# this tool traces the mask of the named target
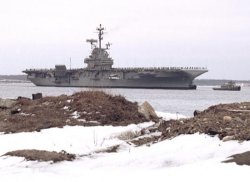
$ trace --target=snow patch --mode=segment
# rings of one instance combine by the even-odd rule
[[[77,119],[80,117],[80,114],[76,111],[71,114],[72,118]]]
[[[204,134],[183,135],[148,146],[135,147],[122,140],[114,136],[129,131],[139,131],[143,128],[153,126],[154,122],[135,124],[117,127],[111,126],[97,126],[93,127],[71,126],[66,126],[62,128],[51,128],[38,132],[7,134],[0,134],[0,175],[2,181],[37,181],[52,180],[69,181],[73,179],[76,181],[82,181],[86,180],[93,181],[137,181],[150,181],[158,179],[166,179],[170,181],[190,181],[194,182],[207,181],[211,181],[210,176],[214,176],[216,180],[229,181],[248,181],[250,177],[250,166],[239,166],[233,163],[220,163],[229,156],[238,153],[244,152],[250,150],[250,141],[246,141],[242,142],[234,141],[223,142],[216,137],[211,137]],[[1,156],[7,152],[22,149],[33,149],[53,151],[59,151],[63,150],[69,153],[77,154],[79,156],[75,161],[57,163],[52,165],[48,162],[26,161],[22,158],[18,157]],[[94,152],[114,145],[119,145],[118,153],[96,153]],[[172,116],[168,112],[164,116]],[[155,133],[156,136],[161,133]],[[200,176],[209,176],[205,178]]]
[[[63,108],[64,110],[68,110],[69,107],[68,106],[64,106]]]
[[[168,113],[157,111],[156,112],[156,113],[158,117],[162,117],[164,120],[177,119],[187,118],[188,117],[179,113],[178,112],[174,114],[175,113]]]

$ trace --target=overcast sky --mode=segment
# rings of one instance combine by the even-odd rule
[[[250,80],[250,0],[245,0],[0,0],[0,74],[21,74],[25,68],[53,68],[55,64],[66,64],[69,68],[71,56],[73,68],[85,67],[83,60],[90,52],[90,46],[84,41],[88,38],[97,38],[95,29],[101,22],[108,32],[104,35],[104,42],[112,42],[110,53],[114,60],[116,67],[150,66],[148,67],[187,66],[207,67],[210,71],[198,78],[231,79],[239,79]]]

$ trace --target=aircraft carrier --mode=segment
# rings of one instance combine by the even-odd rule
[[[27,69],[22,72],[27,73],[27,78],[33,83],[38,86],[68,87],[89,87],[112,88],[138,88],[161,89],[196,89],[196,85],[193,84],[193,80],[200,75],[208,71],[205,67],[175,67],[147,68],[143,67],[139,68],[113,68],[113,59],[109,55],[108,51],[110,47],[110,43],[108,43],[102,48],[102,44],[104,29],[101,25],[97,28],[98,34],[98,40],[94,39],[86,39],[91,45],[91,54],[83,60],[87,65],[87,67],[76,69],[67,69],[65,65],[55,65],[55,69]]]

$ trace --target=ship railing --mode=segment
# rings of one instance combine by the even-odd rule
[[[207,70],[207,68],[205,67],[117,67],[112,69],[125,70],[129,70],[127,71],[134,70],[146,70],[144,71],[149,70]],[[94,68],[90,68],[86,67],[87,68],[81,68],[84,70],[95,70]],[[110,68],[100,68],[97,70],[110,70]],[[73,70],[80,70],[78,69],[70,69]]]
[[[205,67],[131,67],[133,68],[129,67],[121,67],[116,69],[123,70],[128,70],[128,71],[132,70],[145,71],[160,70],[207,70],[207,68]]]
[[[116,69],[128,71],[133,70],[142,71],[163,70],[207,70],[207,68],[205,67],[120,67],[116,68]],[[56,70],[51,68],[52,69],[26,69],[25,71],[31,72],[35,71],[36,72],[40,72],[38,71],[43,72]],[[84,70],[92,70],[94,69],[88,68],[81,68]],[[82,70],[80,69],[69,69],[73,71],[74,70]],[[103,70],[110,70],[108,69],[102,68],[104,69],[100,69]]]
[[[30,72],[34,71],[39,72],[39,71],[42,72],[50,71],[54,71],[56,70],[52,68],[50,69],[27,69],[24,71],[30,71]],[[82,70],[80,69],[75,68],[71,69],[68,69],[73,71],[76,70]],[[67,69],[67,71],[68,71],[68,70]]]
[[[27,69],[24,71],[31,71],[29,72],[36,71],[40,71],[42,72],[47,71],[51,71],[55,69]]]

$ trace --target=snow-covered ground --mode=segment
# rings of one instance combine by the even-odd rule
[[[81,127],[79,126],[47,129],[40,132],[9,134],[0,134],[0,155],[10,151],[21,149],[35,149],[53,151],[59,151],[63,150],[67,152],[76,154],[78,156],[76,160],[56,163],[47,162],[27,161],[22,158],[18,157],[0,156],[0,180],[4,182],[7,181],[43,181],[47,180],[68,181],[114,181],[118,182],[123,181],[151,181],[155,180],[166,181],[245,181],[249,181],[250,177],[250,166],[239,166],[234,163],[222,163],[228,156],[250,150],[250,142],[244,142],[240,143],[236,141],[221,142],[217,137],[212,137],[202,134],[186,135],[182,135],[171,140],[167,140],[148,146],[135,147],[120,139],[124,135],[129,132],[134,133],[145,127],[152,125],[154,123],[150,122],[137,125],[131,125],[124,127],[101,126],[93,127]],[[95,151],[118,144],[122,145],[117,153],[95,153]],[[176,115],[162,114],[165,118],[176,117]]]
[[[187,117],[179,113],[178,112],[173,114],[174,113],[168,113],[156,111],[156,113],[158,117],[162,117],[164,120],[175,119],[187,118]]]

